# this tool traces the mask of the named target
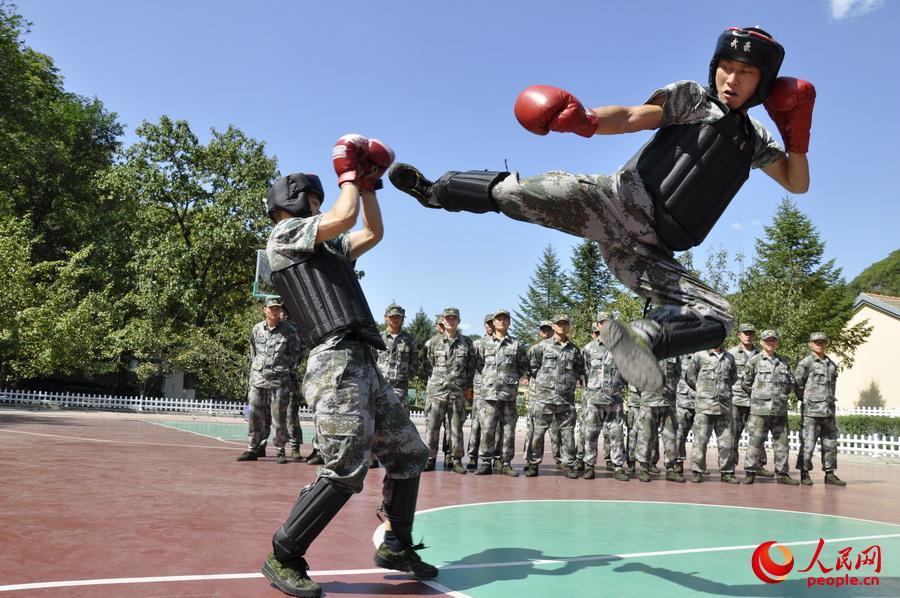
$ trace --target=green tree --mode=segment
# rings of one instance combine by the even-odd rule
[[[871,380],[869,384],[860,392],[859,397],[856,403],[857,408],[858,407],[884,408],[885,402],[879,387],[876,381]]]
[[[595,320],[597,312],[611,301],[617,290],[617,283],[602,257],[599,244],[595,241],[584,239],[573,248],[571,260],[571,273],[565,278],[569,314],[572,319],[570,335],[579,346],[586,344],[590,339],[590,327]]]
[[[848,286],[848,290],[854,299],[860,293],[864,292],[895,296],[900,296],[900,250],[895,250],[889,256],[882,260],[874,263],[861,272]]]
[[[565,295],[567,283],[567,277],[552,245],[548,244],[544,251],[532,277],[524,297],[519,295],[520,304],[514,315],[512,330],[513,335],[530,343],[536,342],[539,323],[543,320],[551,320],[555,313],[569,308],[569,303]]]
[[[868,337],[871,327],[864,323],[846,327],[853,314],[852,300],[848,294],[841,273],[832,260],[823,260],[825,244],[809,218],[801,212],[790,199],[783,199],[770,226],[765,227],[766,238],[757,240],[754,261],[740,285],[741,293],[732,303],[737,305],[740,319],[752,322],[760,329],[772,328],[779,331],[781,339],[779,351],[794,364],[807,352],[808,335],[814,331],[823,331],[831,338],[830,351],[839,356],[844,367],[852,365],[854,351]]]

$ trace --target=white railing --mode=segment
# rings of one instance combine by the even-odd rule
[[[875,416],[900,417],[900,409],[896,408],[872,407],[859,407],[847,408],[837,407],[837,415],[858,415]]]
[[[883,457],[900,457],[900,437],[888,436],[877,434],[864,435],[858,434],[838,434],[838,451],[842,453],[868,455],[878,458]],[[796,454],[800,447],[800,431],[791,429],[788,434],[790,451]],[[743,431],[738,446],[747,447],[749,439],[748,434]],[[767,438],[765,445],[767,450],[773,450],[772,440]],[[709,447],[715,447],[715,434],[711,434]],[[813,457],[817,458],[821,448],[818,443]],[[687,437],[687,441],[693,443],[692,430]]]

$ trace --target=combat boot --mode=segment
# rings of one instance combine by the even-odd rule
[[[675,472],[680,473],[678,474],[683,474],[684,471],[683,466],[683,462],[680,462],[680,461],[675,463],[674,468]]]
[[[651,477],[649,468],[643,465],[638,471],[638,477],[639,481],[644,482],[650,482],[652,478]]]
[[[683,474],[672,468],[666,470],[665,480],[680,483],[684,483],[685,479]]]
[[[257,452],[252,450],[247,450],[235,459],[240,462],[247,461],[256,461],[259,457]]]
[[[538,465],[527,465],[524,469],[524,477],[538,477]]]
[[[472,470],[477,470],[478,466],[479,466],[478,461],[477,459],[470,459],[467,463],[466,468],[471,471]]]
[[[497,471],[499,472],[502,468],[502,460],[499,458],[495,457],[492,461],[492,469]]]
[[[555,468],[560,471],[562,471],[566,468],[565,467],[561,461],[556,461],[555,464]]]
[[[261,569],[261,574],[280,590],[288,595],[306,598],[318,598],[322,593],[321,587],[308,576],[307,572],[309,568],[305,559],[300,558],[289,565],[283,564],[275,558],[274,553],[270,553],[266,559]]]
[[[616,480],[625,482],[629,481],[629,477],[623,468],[617,468],[614,473],[614,477]]]
[[[778,474],[775,481],[779,484],[794,486],[799,486],[800,482],[790,477],[789,474],[783,473],[785,474]]]
[[[429,457],[423,469],[423,472],[430,472],[435,470],[435,459],[430,457]]]
[[[482,463],[478,465],[474,475],[492,475],[492,468],[490,464],[486,463]]]
[[[374,561],[377,566],[382,568],[396,570],[404,572],[419,580],[430,580],[438,577],[438,569],[432,565],[424,562],[415,551],[425,548],[423,544],[414,545],[397,552],[391,550],[383,541],[376,550]]]
[[[295,448],[293,448],[291,454],[291,459],[296,462],[302,462],[305,460],[302,454],[299,449]]]
[[[575,467],[576,471],[583,472],[585,469],[585,464],[583,460],[584,459],[576,459],[576,463]]]
[[[388,178],[397,189],[415,198],[424,207],[476,213],[496,212],[500,211],[491,194],[491,190],[494,185],[508,176],[510,172],[482,171],[449,171],[433,182],[428,179],[417,169],[411,165],[403,163],[395,163],[389,171]]]
[[[703,478],[702,473],[698,472],[692,472],[691,481],[691,482],[696,483],[701,483],[703,482]]]
[[[583,476],[584,479],[595,479],[595,470],[594,466],[590,465],[586,465]]]
[[[627,469],[629,474],[634,474],[636,471],[636,466],[635,462],[627,462],[626,465],[627,465]]]
[[[800,483],[803,485],[812,486],[813,482],[810,475],[808,471],[804,470],[801,470]],[[826,476],[827,478],[827,473]]]
[[[847,483],[836,476],[837,475],[833,472],[826,472],[824,484],[829,485],[833,485],[842,487],[847,485]]]
[[[579,474],[575,467],[565,467],[564,472],[565,477],[569,479],[577,479],[579,476]]]
[[[451,462],[451,470],[455,473],[466,475],[467,471],[466,469],[460,461],[454,459]]]
[[[279,464],[287,464],[288,460],[284,452],[280,451],[276,454],[276,463]]]
[[[314,449],[313,453],[307,458],[306,463],[314,465],[324,465],[324,460],[321,454],[318,450]]]
[[[735,477],[733,473],[722,473],[720,478],[721,482],[731,484],[740,484],[740,481]]]
[[[606,460],[606,465],[605,463],[606,470],[610,472],[614,472],[615,471],[615,467],[612,461],[610,460]]]
[[[757,472],[758,477],[771,478],[775,477],[775,473],[772,471],[765,468],[765,466],[761,466]]]
[[[443,469],[446,471],[452,471],[453,469],[453,460],[446,452],[444,455],[443,465]]]
[[[742,481],[743,484],[750,485],[754,483],[755,481],[756,473],[754,472],[746,472],[745,477]]]
[[[519,477],[519,473],[512,467],[510,463],[504,463],[502,466],[500,471],[501,473],[510,477]]]
[[[655,474],[659,473],[660,471],[659,467],[655,464],[651,464],[648,469],[650,473]]]

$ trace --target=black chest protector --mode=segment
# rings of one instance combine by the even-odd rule
[[[711,123],[683,124],[664,127],[630,160],[626,167],[637,171],[654,200],[656,215],[656,233],[671,250],[681,251],[700,245],[748,177],[755,148],[755,132],[749,118],[739,111],[729,111],[723,118]]]
[[[307,349],[315,347],[328,335],[339,332],[345,332],[382,351],[386,348],[374,320],[351,263],[328,250],[320,243],[305,259],[287,268],[273,272],[271,276],[272,282],[287,307],[292,319],[296,323],[301,340]]]

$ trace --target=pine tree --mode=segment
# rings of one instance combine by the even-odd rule
[[[406,330],[414,339],[419,353],[419,365],[417,370],[413,375],[423,382],[424,380],[425,343],[434,335],[434,322],[428,317],[423,308],[420,307],[411,322],[407,323]]]
[[[544,251],[530,282],[525,296],[519,296],[520,304],[514,315],[512,330],[513,335],[528,342],[537,342],[537,331],[541,320],[550,320],[557,312],[567,309],[569,305],[565,295],[566,283],[566,277],[555,251],[552,246],[548,244]]]
[[[590,339],[590,326],[595,321],[597,312],[605,308],[612,300],[618,287],[613,276],[607,267],[602,257],[599,244],[595,241],[585,239],[573,248],[571,261],[572,265],[571,273],[566,279],[566,286],[569,314],[572,319],[570,335],[578,345],[585,345]]]

